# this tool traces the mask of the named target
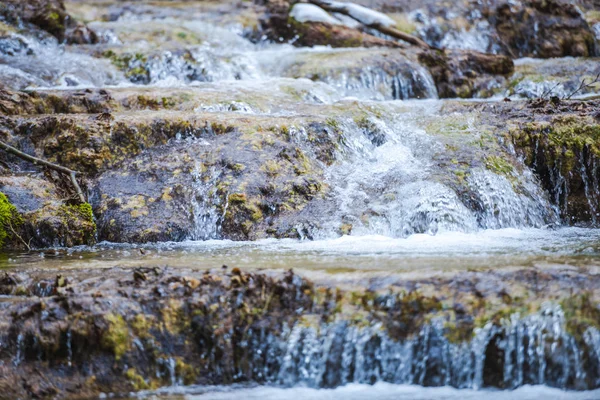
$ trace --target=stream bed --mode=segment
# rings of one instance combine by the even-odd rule
[[[9,153],[0,150],[0,398],[209,399],[478,399],[600,399],[600,18],[596,1],[490,0],[476,6],[465,2],[361,0],[354,2],[228,1],[5,0],[0,6],[0,140]],[[22,154],[51,162],[48,169]]]

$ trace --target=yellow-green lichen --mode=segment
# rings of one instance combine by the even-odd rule
[[[136,370],[134,368],[130,368],[126,371],[125,375],[128,380],[129,380],[135,391],[147,390],[151,388],[151,386],[146,382],[142,376],[138,374]]]
[[[150,336],[149,332],[152,325],[151,321],[143,314],[137,314],[130,323],[133,331],[137,337],[144,339]]]
[[[600,330],[600,306],[597,301],[594,301],[589,293],[585,293],[580,295],[576,295],[563,300],[560,304],[565,315],[566,325],[567,332],[575,338],[579,342],[581,342],[583,335],[588,328],[593,327]]]
[[[499,175],[510,176],[513,172],[513,165],[502,157],[494,155],[486,156],[485,163],[487,169]]]
[[[130,333],[126,322],[122,316],[118,314],[111,313],[104,316],[108,326],[102,337],[101,342],[104,348],[113,352],[115,359],[120,360],[123,355],[130,349]]]

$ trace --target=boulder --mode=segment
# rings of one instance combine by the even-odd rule
[[[595,36],[579,10],[575,5],[559,0],[532,0],[519,4],[511,4],[507,3],[499,5],[491,19],[495,21],[495,27],[505,52],[515,58],[520,57],[534,57],[545,58],[571,56],[578,57],[587,57],[596,55],[598,51],[595,45]]]
[[[65,33],[68,17],[64,4],[62,0],[30,0],[26,1],[18,0],[4,0],[0,6],[0,14],[7,22],[17,25],[21,23],[29,23],[49,33],[62,42],[65,38]]]
[[[460,98],[483,97],[497,79],[503,79],[514,71],[514,65],[511,59],[506,56],[481,53],[467,50],[431,50],[419,52],[418,57],[419,61],[429,69],[436,84],[440,98]]]
[[[66,42],[70,44],[94,44],[98,42],[97,34],[80,22],[79,24],[71,18],[66,11],[63,0],[4,0],[0,5],[0,20],[3,20],[12,25],[19,26],[23,24],[29,24],[46,32],[53,36],[60,42]]]

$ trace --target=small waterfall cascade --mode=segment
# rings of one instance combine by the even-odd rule
[[[432,76],[422,67],[415,64],[399,65],[397,70],[374,66],[368,66],[354,70],[333,71],[320,78],[326,83],[338,89],[344,95],[363,99],[384,100],[427,99],[437,98],[437,91]]]
[[[513,170],[508,174],[486,168],[472,168],[465,178],[451,169],[441,168],[435,154],[442,154],[445,150],[443,141],[420,127],[406,114],[401,118],[384,119],[373,116],[357,123],[348,121],[343,125],[346,145],[341,163],[330,170],[330,179],[334,184],[334,198],[338,212],[335,218],[353,226],[353,234],[376,234],[394,237],[402,237],[417,233],[433,234],[445,231],[473,232],[482,229],[537,227],[558,222],[557,213],[532,173],[524,166],[520,172]],[[480,134],[473,125],[470,129],[475,138]],[[415,110],[413,115],[423,116],[423,110]]]
[[[193,181],[192,185],[193,193],[191,203],[191,208],[193,224],[194,228],[189,237],[192,240],[199,240],[218,239],[220,236],[221,227],[228,204],[217,192],[217,185],[221,176],[221,171],[214,166],[207,168],[202,164],[196,163],[192,175]]]
[[[537,314],[521,318],[517,313],[502,320],[501,324],[489,323],[475,330],[471,341],[455,344],[447,339],[443,321],[435,320],[421,329],[414,337],[398,340],[392,339],[378,323],[367,327],[354,326],[346,322],[310,326],[300,323],[288,330],[284,339],[257,340],[260,346],[253,361],[253,373],[257,379],[288,386],[299,385],[318,388],[331,388],[350,383],[372,384],[381,381],[398,384],[414,384],[428,386],[452,386],[458,388],[474,388],[493,387],[510,389],[529,384],[533,385],[542,384],[558,388],[581,389],[596,387],[600,384],[600,331],[589,327],[579,342],[566,331],[564,316],[560,307],[549,305]],[[275,363],[273,356],[279,357]]]

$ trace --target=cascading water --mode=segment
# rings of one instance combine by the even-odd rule
[[[579,342],[565,330],[564,316],[560,307],[547,304],[539,313],[524,318],[515,314],[504,319],[500,325],[489,323],[475,330],[473,338],[467,342],[453,343],[446,338],[443,320],[436,320],[425,326],[410,339],[392,339],[381,326],[376,324],[368,327],[354,326],[346,322],[308,326],[302,321],[278,338],[272,337],[266,338],[258,332],[251,334],[254,339],[246,345],[256,350],[256,357],[253,361],[253,374],[258,380],[289,386],[301,385],[309,387],[331,388],[352,383],[372,384],[382,381],[397,384],[415,384],[425,386],[451,386],[459,388],[472,388],[493,387],[512,389],[524,385],[548,385],[554,387],[579,389],[597,386],[600,382],[599,331],[590,327]],[[498,374],[490,372],[499,368]]]
[[[590,224],[596,226],[600,220],[600,166],[595,155],[584,149],[574,155],[574,167],[581,181],[575,182],[560,159],[551,159],[554,150],[544,153],[543,134],[532,142],[534,158],[529,160],[502,137],[491,135],[471,110],[452,113],[453,103],[439,100],[436,84],[429,70],[402,53],[378,49],[295,48],[290,45],[247,40],[235,22],[221,28],[208,19],[181,21],[175,13],[146,18],[122,9],[108,22],[99,22],[94,26],[126,37],[125,44],[106,33],[103,44],[112,50],[94,52],[58,44],[55,39],[37,39],[11,32],[0,39],[0,79],[16,89],[116,88],[142,90],[129,96],[150,107],[127,110],[119,123],[130,117],[143,128],[151,118],[167,120],[178,112],[179,124],[206,117],[206,127],[185,137],[162,135],[158,141],[166,160],[173,149],[190,156],[179,170],[169,170],[170,164],[159,172],[169,175],[169,187],[174,187],[181,173],[187,186],[174,197],[157,185],[155,194],[144,196],[141,180],[116,193],[112,202],[116,216],[126,194],[136,199],[122,219],[132,224],[152,212],[150,208],[162,201],[189,223],[180,237],[192,241],[222,240],[228,214],[234,206],[243,209],[240,225],[249,227],[262,222],[269,237],[299,237],[302,247],[305,238],[344,241],[378,234],[391,242],[411,236],[459,233],[452,248],[486,230],[540,228],[559,225],[573,209],[573,190],[579,190]],[[566,389],[590,389],[600,387],[600,331],[593,326],[580,333],[570,330],[562,308],[545,303],[539,311],[525,316],[514,312],[498,321],[480,324],[468,340],[454,341],[448,338],[449,321],[435,318],[407,337],[395,337],[383,324],[365,319],[327,323],[305,315],[303,320],[276,333],[252,329],[239,347],[252,350],[249,362],[250,376],[234,370],[230,378],[290,387],[329,388],[355,383],[370,384],[381,382],[475,389],[489,387],[512,389],[525,385],[545,385]],[[416,13],[411,16],[425,25],[420,35],[440,47],[496,52],[489,23],[481,22],[469,30],[443,31],[439,24]],[[527,77],[512,86],[510,95],[534,98],[546,93],[565,97],[570,87],[556,80],[536,81]],[[184,383],[176,358],[167,351],[159,356],[153,374],[175,387]],[[66,367],[77,367],[77,331],[66,330]],[[144,97],[154,89],[166,91],[185,88],[172,106],[167,96],[154,104]],[[27,361],[25,338],[18,334],[13,364],[17,368]],[[228,369],[215,347],[207,346],[206,360],[220,372]],[[159,32],[168,44],[159,48],[139,38],[159,30],[154,23],[175,37]],[[269,172],[265,175],[253,175],[230,191],[229,184],[247,168]],[[196,290],[200,279],[176,281],[167,290]],[[323,182],[309,182],[310,169],[323,169]],[[279,192],[273,183],[295,166]],[[48,285],[37,289],[42,296],[54,296],[56,288]],[[247,318],[265,315],[268,299],[263,309],[248,309]],[[253,184],[259,201],[252,203],[244,190]],[[286,232],[277,231],[275,214],[283,215]],[[287,267],[287,254],[273,253],[268,255]],[[133,284],[142,286],[148,277],[138,271]],[[109,136],[116,142],[130,139],[110,130]],[[139,152],[152,151],[141,135]],[[111,118],[110,112],[91,117],[91,112],[80,118]],[[214,115],[224,115],[213,127],[207,120]],[[134,168],[121,174],[134,183]],[[546,254],[539,251],[528,265],[537,263]],[[145,345],[138,337],[131,343],[143,351]],[[596,251],[588,244],[577,256]],[[339,262],[340,269],[356,260],[349,258]],[[246,312],[240,288],[238,307]],[[145,171],[151,181],[160,174]],[[155,233],[160,229],[150,224],[147,230]],[[517,246],[505,252],[527,251]],[[377,254],[391,251],[383,245]],[[124,223],[112,217],[107,223]],[[200,148],[218,143],[207,151]],[[320,257],[322,248],[312,252]],[[298,308],[298,316],[308,312]],[[157,163],[149,156],[147,164]]]
[[[220,238],[220,232],[223,218],[228,206],[227,201],[217,194],[217,184],[222,175],[214,166],[202,172],[203,166],[196,163],[192,174],[193,178],[192,217],[194,226],[193,232],[188,236],[192,240],[201,240],[216,239]],[[222,211],[217,210],[218,206]],[[224,200],[226,204],[222,204]]]
[[[346,146],[339,165],[332,168],[329,178],[335,188],[333,199],[336,205],[338,225],[342,221],[353,224],[353,235],[376,234],[395,237],[402,237],[417,233],[434,233],[448,231],[472,232],[482,229],[537,227],[558,222],[557,214],[533,175],[525,167],[522,173],[507,177],[487,169],[472,169],[466,180],[466,186],[470,193],[467,203],[463,195],[443,180],[453,178],[451,171],[441,171],[436,164],[435,154],[444,151],[443,143],[411,121],[410,112],[388,122],[374,117],[360,128],[353,122],[342,124]],[[421,117],[426,113],[418,106],[411,112]],[[472,132],[476,137],[480,134],[473,126]]]

